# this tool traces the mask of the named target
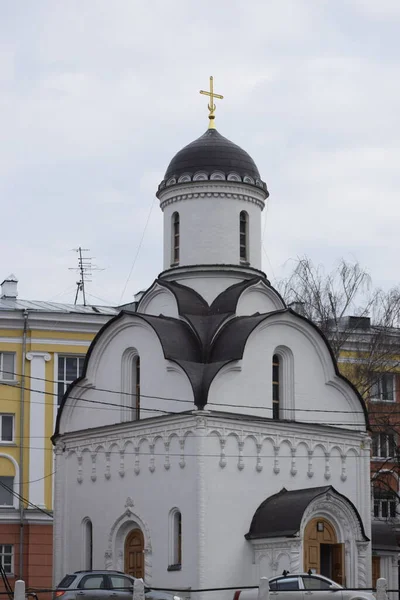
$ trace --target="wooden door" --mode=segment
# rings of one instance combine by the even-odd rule
[[[304,572],[308,572],[309,569],[316,573],[321,573],[321,553],[320,544],[337,544],[337,539],[335,530],[331,523],[325,519],[319,518],[311,520],[307,525],[305,530],[303,543],[304,545]]]
[[[125,573],[137,578],[141,578],[144,579],[144,539],[143,534],[140,529],[135,529],[128,534],[125,543],[125,554],[124,552]]]
[[[333,544],[332,547],[332,579],[340,585],[345,586],[345,577],[344,548],[344,544]]]
[[[376,583],[377,581],[380,577],[380,557],[378,556],[373,556],[372,559],[372,587],[376,589]]]

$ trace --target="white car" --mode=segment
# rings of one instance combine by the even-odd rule
[[[364,591],[348,590],[329,579],[321,575],[303,573],[299,574],[289,574],[271,578],[269,581],[269,596],[271,600],[376,600],[375,596],[372,592]],[[234,600],[257,600],[258,596],[258,588],[246,590],[239,590],[234,593]]]

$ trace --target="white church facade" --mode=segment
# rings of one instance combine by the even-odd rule
[[[217,132],[211,119],[211,128],[173,157],[157,193],[164,218],[164,270],[149,289],[103,327],[89,349],[82,377],[69,388],[62,402],[53,439],[56,458],[54,544],[54,572],[55,584],[67,573],[80,569],[118,569],[143,578],[154,587],[197,589],[258,584],[259,577],[311,569],[348,586],[368,587],[371,581],[370,443],[365,405],[354,387],[340,375],[327,341],[313,324],[287,307],[261,270],[261,214],[269,193],[251,156]]]

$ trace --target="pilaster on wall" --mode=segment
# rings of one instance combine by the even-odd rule
[[[63,453],[63,448],[61,444],[57,444],[55,448],[55,469],[56,473],[54,489],[54,499],[53,503],[54,507],[53,545],[53,553],[54,557],[53,568],[53,586],[57,585],[65,573],[64,572],[64,540],[66,537],[63,530],[64,518],[64,469],[65,463]]]
[[[26,359],[31,362],[30,399],[30,406],[29,437],[33,436],[37,442],[31,440],[29,454],[29,501],[40,507],[45,507],[45,451],[44,447],[45,435],[45,409],[46,405],[45,398],[45,363],[51,360],[50,354],[43,352],[30,352],[26,354]]]
[[[205,465],[205,439],[207,435],[207,420],[206,416],[198,416],[195,411],[196,424],[196,428],[195,432],[196,436],[197,472],[196,490],[197,510],[198,524],[197,553],[198,575],[198,580],[197,584],[199,589],[207,587],[205,577],[206,539],[206,498],[207,492],[206,488]],[[195,596],[197,600],[202,600],[206,598],[206,594],[200,593]],[[208,411],[202,411],[205,413]]]

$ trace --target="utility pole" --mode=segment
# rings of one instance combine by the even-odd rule
[[[79,293],[82,292],[83,305],[86,306],[86,283],[91,282],[92,270],[103,270],[92,265],[93,257],[84,256],[84,253],[89,252],[89,249],[85,249],[80,246],[72,250],[78,253],[78,268],[70,268],[70,270],[78,271],[80,278],[76,283],[77,287],[75,296],[74,305],[76,305],[78,301]]]

